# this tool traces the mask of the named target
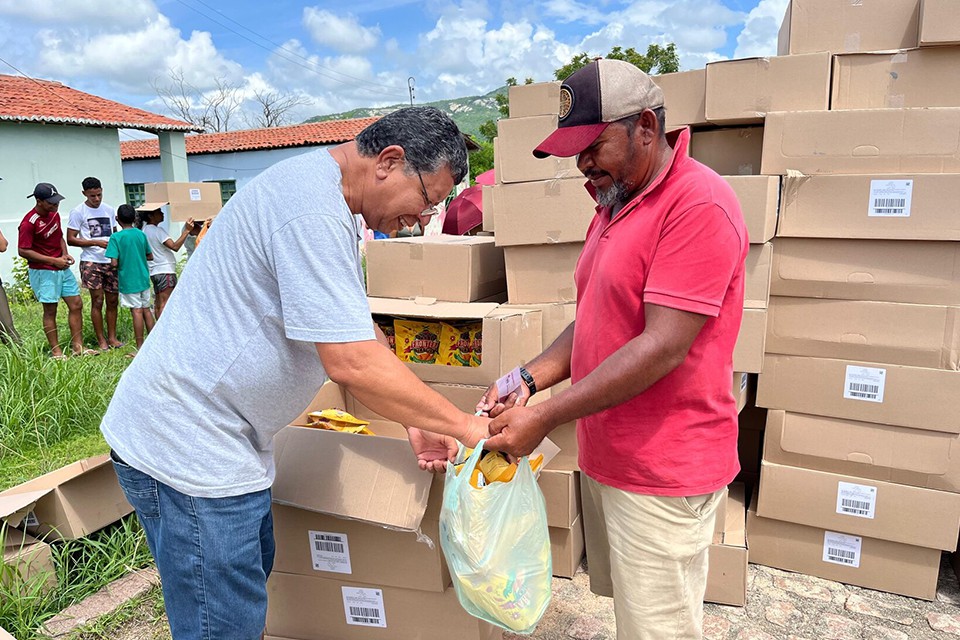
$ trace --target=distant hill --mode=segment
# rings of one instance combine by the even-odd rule
[[[505,86],[481,96],[472,96],[426,103],[414,103],[418,106],[432,106],[448,114],[462,131],[478,138],[480,125],[489,120],[495,120],[500,116],[494,96],[499,93],[505,93],[507,89]],[[409,105],[405,102],[391,106],[372,108],[360,108],[340,113],[312,117],[304,121],[306,123],[384,115],[398,109]]]

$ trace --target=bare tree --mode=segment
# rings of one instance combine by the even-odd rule
[[[258,106],[258,112],[252,117],[247,119],[248,124],[253,127],[264,128],[283,126],[290,123],[290,112],[296,107],[310,104],[310,99],[304,95],[287,94],[274,91],[257,90],[254,95],[253,100]]]
[[[169,73],[169,82],[163,85],[156,81],[150,83],[168,110],[175,116],[208,132],[220,132],[229,131],[231,118],[240,107],[242,100],[238,87],[222,77],[215,78],[213,89],[205,91],[200,90],[186,80],[182,69],[175,70],[171,69]]]

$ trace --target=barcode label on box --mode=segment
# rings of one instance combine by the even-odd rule
[[[190,188],[189,191],[190,201],[201,201],[201,192],[199,188]]]
[[[308,531],[313,570],[348,574],[352,574],[348,538],[346,534],[333,532],[317,531]]]
[[[362,626],[387,628],[382,591],[377,589],[341,586],[345,615],[347,624]]]
[[[38,527],[40,523],[34,511],[30,511],[24,518],[24,525],[29,528]]]
[[[740,389],[741,393],[745,392],[747,388],[748,384],[748,373],[741,373]]]
[[[871,180],[870,196],[868,206],[868,217],[910,217],[911,213],[912,187],[912,180]]]
[[[859,569],[860,563],[862,540],[859,536],[848,535],[829,531],[825,531],[824,536],[823,561]]]
[[[884,395],[886,370],[880,368],[862,367],[847,365],[846,370],[843,397],[848,399],[882,403]]]
[[[836,513],[870,519],[875,519],[877,488],[873,486],[842,482],[838,482],[837,504]]]

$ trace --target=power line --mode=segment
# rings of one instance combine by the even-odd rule
[[[303,56],[276,43],[239,23],[232,19],[228,19],[256,36],[280,49],[308,63],[308,66],[290,58],[280,54],[212,17],[187,3],[183,0],[175,0],[180,4],[224,28],[239,37],[293,64],[318,75],[342,84],[365,85],[368,86],[357,86],[357,89],[392,97],[398,99],[402,94],[402,89],[394,86],[375,83],[324,67]],[[350,82],[330,75],[319,70],[321,69],[342,75],[354,82]],[[199,0],[195,0],[204,6],[215,10]]]

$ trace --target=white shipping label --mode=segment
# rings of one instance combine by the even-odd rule
[[[871,184],[868,208],[868,217],[910,217],[912,196],[913,180],[871,180]]]
[[[333,532],[317,531],[308,531],[313,570],[348,574],[352,574],[348,538],[346,534]]]
[[[877,488],[873,486],[850,483],[840,481],[838,485],[836,513],[870,519],[875,519]]]
[[[837,564],[859,569],[860,563],[862,540],[859,536],[848,535],[829,531],[825,531],[822,561]]]
[[[884,395],[886,370],[881,368],[863,367],[847,365],[845,374],[843,396],[846,399],[858,400],[871,402],[882,403]]]
[[[196,188],[189,189],[190,201],[201,201],[201,193],[200,189]]]
[[[382,591],[377,589],[341,586],[345,614],[347,624],[354,625],[387,628]]]

